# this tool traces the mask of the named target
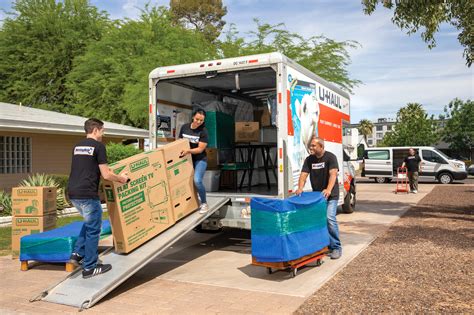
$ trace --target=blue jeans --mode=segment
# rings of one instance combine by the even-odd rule
[[[338,224],[336,218],[337,209],[338,201],[337,199],[333,200],[329,200],[327,206],[327,222],[330,241],[329,250],[341,249],[341,244],[339,236]]]
[[[203,179],[205,172],[207,168],[207,160],[198,160],[193,162],[194,166],[194,182],[198,192],[201,202],[202,203],[206,203],[206,192],[205,187],[203,183]]]
[[[84,223],[81,230],[75,245],[74,252],[85,258],[82,264],[83,268],[88,270],[96,267],[98,258],[98,246],[102,223],[102,209],[100,200],[92,199],[72,199],[71,201],[74,206],[77,209],[84,219]]]

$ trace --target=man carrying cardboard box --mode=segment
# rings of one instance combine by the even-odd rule
[[[98,264],[98,245],[102,222],[102,209],[98,193],[98,189],[100,178],[100,174],[106,180],[124,183],[128,182],[128,176],[126,172],[116,176],[107,165],[107,160],[106,147],[101,143],[104,132],[103,122],[94,118],[90,118],[85,122],[84,127],[86,134],[86,139],[81,140],[74,148],[72,157],[71,172],[69,177],[68,194],[70,200],[84,218],[84,223],[72,254],[70,258],[71,262],[77,265],[82,265],[83,270],[82,272],[83,278],[89,278],[109,271],[113,267],[109,264]]]

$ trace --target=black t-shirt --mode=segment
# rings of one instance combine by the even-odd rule
[[[419,168],[419,164],[421,161],[421,160],[419,156],[415,154],[414,156],[410,155],[406,157],[405,156],[404,162],[407,168],[407,171],[412,172],[418,172]]]
[[[313,191],[321,191],[327,188],[330,176],[328,172],[332,169],[336,169],[339,170],[338,166],[338,162],[336,157],[332,152],[325,151],[321,158],[316,157],[315,155],[311,155],[307,157],[304,163],[302,168],[302,172],[309,173],[310,177],[311,184]],[[339,199],[339,189],[337,177],[335,184],[328,199],[329,200]]]
[[[179,134],[179,138],[189,139],[191,149],[197,148],[199,143],[199,142],[208,143],[208,132],[206,128],[202,125],[195,129],[191,129],[191,122],[182,126]],[[201,153],[197,154],[193,154],[192,157],[193,161],[195,161],[207,159],[206,151],[205,150]]]
[[[99,199],[98,190],[100,178],[100,173],[99,164],[107,164],[106,148],[102,143],[90,138],[86,138],[78,143],[73,150],[71,169],[68,186],[68,194],[70,199]]]

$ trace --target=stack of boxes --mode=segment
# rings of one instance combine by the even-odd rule
[[[57,192],[55,187],[17,187],[12,189],[12,211],[13,215],[12,222],[12,258],[18,258],[20,254],[20,241],[23,236],[47,231],[56,227],[56,196]]]
[[[175,224],[175,222],[191,213],[199,207],[193,181],[194,172],[191,155],[180,156],[182,151],[189,148],[188,140],[181,139],[158,149],[142,153],[110,165],[115,174],[127,172],[130,179],[129,183],[123,184],[105,181],[104,187],[116,252],[121,253],[128,253]]]

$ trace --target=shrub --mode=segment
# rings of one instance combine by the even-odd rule
[[[0,216],[10,216],[12,213],[12,200],[10,194],[2,190],[0,190]]]
[[[140,153],[144,151],[141,150],[136,148],[132,145],[124,145],[119,143],[115,143],[109,142],[106,147],[107,149],[107,153],[108,163],[110,164],[121,160]]]

